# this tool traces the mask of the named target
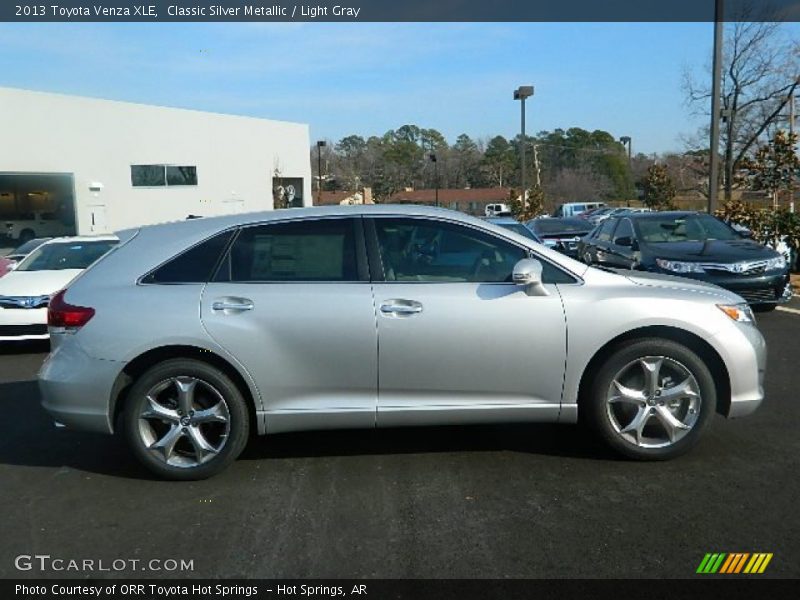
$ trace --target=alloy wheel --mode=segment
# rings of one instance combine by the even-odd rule
[[[189,468],[204,464],[216,457],[226,445],[230,432],[230,413],[228,405],[220,392],[209,382],[190,376],[178,376],[161,381],[150,388],[138,417],[138,434],[145,447],[154,456],[165,464],[176,467]]]
[[[640,448],[663,448],[675,444],[687,435],[697,423],[702,403],[699,384],[689,369],[677,360],[664,356],[646,356],[630,362],[617,372],[606,394],[606,410],[610,423],[618,435],[628,442]]]

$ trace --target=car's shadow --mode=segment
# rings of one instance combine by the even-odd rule
[[[596,460],[617,460],[616,456],[597,443],[578,427],[549,424],[497,424],[441,427],[423,427],[371,430],[319,431],[279,434],[265,437],[253,436],[239,460],[249,461],[306,457],[410,454],[414,453],[507,451]],[[124,478],[147,479],[152,478],[131,455],[120,437],[89,433],[56,428],[52,420],[40,406],[38,389],[35,381],[0,383],[0,413],[6,417],[0,420],[0,465],[14,465],[34,467],[67,468]]]

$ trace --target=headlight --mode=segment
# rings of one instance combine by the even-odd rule
[[[730,305],[717,305],[718,308],[734,321],[742,323],[754,323],[755,319],[751,308],[745,303],[740,304]]]
[[[655,263],[662,269],[678,273],[701,273],[705,272],[701,265],[698,263],[691,262],[675,261],[657,258]]]
[[[781,255],[769,260],[766,265],[766,270],[783,270],[786,266],[787,262],[785,257]]]

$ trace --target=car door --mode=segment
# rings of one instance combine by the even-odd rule
[[[630,219],[626,218],[621,218],[616,228],[614,229],[612,238],[608,246],[607,260],[606,262],[607,266],[621,268],[630,269],[637,263],[634,245],[635,238],[633,228]]]
[[[227,256],[213,281],[204,288],[201,301],[202,321],[211,337],[243,364],[257,384],[263,402],[268,432],[335,427],[374,427],[377,393],[377,339],[375,314],[364,254],[363,232],[360,218],[296,219],[243,227],[233,241]]]
[[[428,218],[377,217],[365,220],[370,250],[370,263],[377,314],[379,353],[378,365],[379,377],[378,426],[501,420],[553,420],[558,418],[566,356],[566,333],[565,318],[557,283],[546,283],[547,296],[529,296],[511,281],[512,268],[530,251],[506,239],[466,225]],[[552,281],[575,282],[561,271],[546,262],[547,277]]]
[[[611,259],[611,248],[610,248],[614,230],[617,224],[617,218],[609,217],[602,222],[593,240],[593,250],[592,263],[607,266],[611,266],[609,262]]]

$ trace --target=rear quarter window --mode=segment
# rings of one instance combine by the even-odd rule
[[[209,280],[230,240],[234,231],[226,231],[211,238],[193,247],[167,262],[142,278],[142,283],[155,284],[204,283]]]

